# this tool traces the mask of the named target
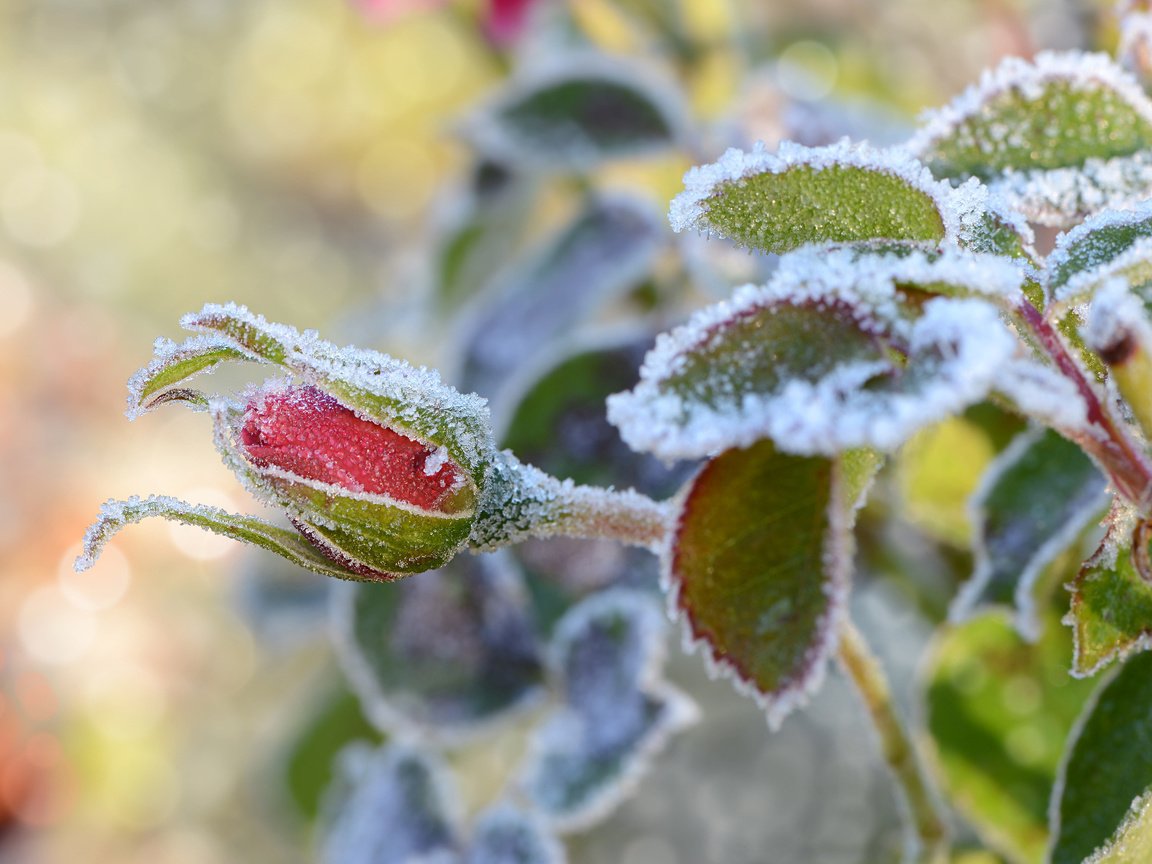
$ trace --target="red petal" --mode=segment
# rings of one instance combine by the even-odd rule
[[[300,387],[259,394],[248,406],[239,438],[248,458],[259,467],[273,466],[299,476],[335,485],[349,491],[381,494],[427,509],[436,509],[464,483],[460,471],[449,461],[427,463],[436,451],[393,430],[360,417],[327,394],[313,387]]]

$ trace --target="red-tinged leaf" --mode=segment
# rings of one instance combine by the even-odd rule
[[[729,450],[707,464],[685,490],[669,566],[676,601],[691,637],[715,668],[762,705],[774,726],[820,684],[827,660],[837,644],[837,627],[842,618],[850,573],[852,542],[850,531],[854,506],[876,465],[875,457],[859,451],[836,458],[800,457],[779,453],[769,441],[762,441],[746,449]]]

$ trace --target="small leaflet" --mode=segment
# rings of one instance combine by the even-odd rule
[[[74,564],[76,571],[85,571],[93,566],[107,542],[124,527],[147,518],[156,517],[197,527],[277,553],[294,564],[320,574],[342,579],[356,579],[357,575],[322,554],[297,531],[279,527],[255,517],[231,513],[212,507],[187,503],[167,496],[150,496],[144,499],[134,496],[125,500],[109,500],[102,507],[99,517],[87,530],[83,543],[83,551]]]
[[[822,684],[827,662],[838,643],[839,626],[845,614],[853,546],[851,532],[854,510],[879,463],[874,455],[859,451],[836,459],[794,456],[779,452],[764,440],[745,449],[729,450],[707,464],[682,494],[675,536],[665,562],[671,604],[684,624],[685,649],[702,653],[710,670],[731,680],[740,692],[753,698],[764,710],[773,729]]]
[[[1046,260],[1046,273],[1050,294],[1058,301],[1068,303],[1083,302],[1091,297],[1094,287],[1106,278],[1142,259],[1152,258],[1152,249],[1145,241],[1152,239],[1152,202],[1145,202],[1131,210],[1108,210],[1097,214],[1057,238],[1055,248]],[[1142,253],[1137,259],[1127,259],[1134,247],[1142,247]]]
[[[919,252],[903,256],[862,255],[854,250],[811,250],[787,256],[767,286],[739,288],[733,299],[699,311],[688,323],[660,337],[644,362],[636,388],[608,399],[608,416],[630,446],[666,459],[699,458],[770,437],[782,451],[804,455],[831,454],[860,446],[891,452],[918,429],[985,398],[1017,351],[1018,341],[1001,321],[993,302],[1013,302],[1019,295],[1021,272],[1004,259],[953,250],[933,259]],[[909,299],[929,298],[915,314]]]
[[[563,846],[538,814],[520,809],[509,804],[502,804],[487,810],[479,816],[473,828],[472,839],[464,864],[565,864],[567,859]]]
[[[1087,677],[1095,674],[1109,664],[1152,647],[1152,585],[1141,577],[1133,561],[1132,536],[1137,517],[1117,500],[1106,521],[1106,533],[1097,550],[1083,565],[1069,588],[1072,594],[1070,611],[1063,621],[1072,628],[1075,641],[1072,674],[1078,677]]]
[[[958,212],[950,205],[951,191],[947,184],[935,181],[929,171],[901,150],[879,150],[846,141],[828,147],[810,148],[784,141],[773,154],[759,141],[750,153],[730,148],[717,162],[690,169],[684,177],[685,190],[672,201],[669,220],[676,232],[694,227],[762,251],[783,253],[808,243],[848,243],[878,240],[918,242],[933,247],[945,241],[956,242],[961,226]]]
[[[455,827],[459,808],[449,787],[445,769],[431,753],[405,745],[389,744],[374,752],[355,747],[345,752],[346,783],[351,786],[345,801],[329,802],[331,823],[322,842],[321,861],[329,864],[461,864],[460,844]]]
[[[1058,781],[1053,792],[1050,811],[1051,831],[1050,864],[1081,864],[1087,860],[1145,862],[1147,857],[1124,857],[1127,850],[1112,842],[1119,828],[1135,842],[1148,845],[1150,837],[1146,823],[1147,797],[1152,791],[1152,749],[1144,745],[1152,736],[1152,717],[1148,709],[1148,695],[1152,690],[1152,654],[1143,654],[1129,660],[1103,682],[1081,716],[1070,738]],[[1112,858],[1104,857],[1106,846],[1112,845]]]
[[[127,416],[134,419],[144,413],[170,389],[196,375],[214,370],[220,363],[230,361],[250,361],[259,362],[261,358],[237,346],[232,340],[212,334],[193,336],[179,345],[166,339],[157,339],[154,345],[154,359],[131,377],[128,383],[129,394]]]
[[[464,389],[499,397],[507,380],[545,352],[553,351],[608,300],[642,280],[650,270],[661,245],[663,232],[656,211],[637,199],[615,195],[594,200],[565,227],[542,244],[523,264],[504,274],[492,287],[494,297],[463,322],[462,332],[452,340],[461,347],[461,383]]]
[[[924,719],[932,744],[928,751],[928,765],[948,799],[988,847],[1010,862],[1041,862],[1048,838],[1048,804],[1069,733],[1093,691],[1095,682],[1070,679],[1067,670],[1071,634],[1057,624],[1057,610],[1045,611],[1045,625],[1037,642],[1024,641],[1004,610],[986,612],[954,626],[938,629],[921,666]]]
[[[502,720],[539,700],[542,695],[542,662],[521,577],[507,552],[480,556],[460,555],[442,569],[419,574],[392,586],[351,586],[334,594],[332,612],[333,639],[340,660],[371,721],[384,732],[419,737],[442,744],[457,743],[490,730]]]
[[[554,671],[560,681],[564,702],[537,727],[520,773],[520,789],[555,830],[563,833],[585,829],[609,815],[632,791],[654,757],[671,735],[695,721],[696,707],[688,697],[658,678],[663,659],[664,619],[658,603],[647,594],[615,588],[592,596],[569,611],[556,627],[551,654]]]
[[[674,146],[683,136],[685,110],[673,88],[641,66],[605,55],[588,52],[564,52],[543,64],[533,65],[508,83],[489,103],[465,121],[462,132],[483,154],[507,163],[543,171],[570,172],[588,170],[607,160],[644,156]]]
[[[1076,542],[1085,528],[1103,516],[1110,500],[1106,479],[1079,447],[1050,430],[1035,429],[1021,435],[990,465],[969,505],[970,522],[974,530],[974,573],[953,602],[949,617],[956,622],[967,618],[989,603],[1013,606],[1015,624],[1024,637],[1033,640],[1039,637],[1040,621],[1032,599],[1034,583],[1045,567]]]

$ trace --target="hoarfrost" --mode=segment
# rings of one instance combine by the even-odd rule
[[[1009,398],[1021,412],[1030,417],[1067,433],[1097,434],[1088,419],[1088,406],[1074,382],[1051,367],[1031,358],[1017,356],[1008,359],[1000,368],[995,378],[993,389]]]
[[[1001,178],[990,184],[991,188],[1014,208],[1037,224],[1062,228],[1072,226],[1086,216],[1107,209],[1135,208],[1152,194],[1152,153],[1144,152],[1104,159],[1090,157],[1079,167],[1029,171],[1005,170]]]
[[[996,383],[1000,370],[1016,351],[1017,341],[1000,320],[996,308],[980,298],[936,298],[924,304],[922,317],[909,321],[902,312],[899,286],[944,283],[1002,301],[1016,302],[1022,277],[1019,268],[998,257],[948,251],[934,261],[920,252],[901,258],[860,256],[849,251],[803,250],[785,258],[774,279],[764,287],[744,286],[728,301],[701,311],[684,325],[660,337],[641,368],[639,384],[631,391],[608,398],[608,417],[631,447],[669,459],[705,456],[769,437],[784,451],[803,455],[836,453],[860,445],[893,451],[915,430],[983,398]],[[722,335],[725,324],[740,315],[781,305],[826,308],[834,304],[851,309],[861,329],[905,342],[909,361],[902,373],[879,361],[842,362],[817,380],[791,379],[774,391],[737,394],[719,384],[715,405],[664,386],[683,369],[687,356]],[[740,371],[717,368],[711,374],[718,376]]]
[[[901,149],[876,149],[865,143],[854,143],[845,139],[836,144],[825,147],[810,148],[791,142],[781,142],[776,153],[770,153],[763,142],[756,142],[750,153],[731,147],[714,163],[690,168],[684,176],[684,189],[671,203],[669,217],[672,227],[677,232],[692,228],[704,228],[715,234],[717,230],[704,219],[706,211],[703,203],[716,194],[721,184],[738,182],[754,175],[767,173],[778,174],[799,166],[821,171],[836,167],[852,167],[883,174],[900,179],[911,188],[928,196],[936,205],[944,225],[945,242],[955,242],[962,227],[959,213],[952,203],[951,188],[946,182],[936,181],[925,167]]]
[[[1152,350],[1152,326],[1143,303],[1130,288],[1128,282],[1121,278],[1109,278],[1098,288],[1088,309],[1088,313],[1082,333],[1086,344],[1093,350],[1103,354],[1121,345],[1131,343],[1146,350]],[[1149,246],[1152,252],[1152,242]]]

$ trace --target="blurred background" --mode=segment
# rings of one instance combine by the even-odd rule
[[[677,19],[699,49],[677,72],[700,129],[738,125],[746,137],[780,138],[801,115],[808,127],[898,141],[920,109],[946,101],[1005,53],[1109,44],[1113,30],[1104,5],[1066,0],[973,0],[927,5],[917,0],[569,0],[538,0],[521,32],[498,33],[484,4],[322,0],[0,0],[0,861],[32,864],[70,861],[163,864],[309,861],[312,825],[333,747],[356,731],[371,735],[341,688],[325,630],[324,584],[218,538],[166,523],[142,523],[115,539],[96,568],[79,577],[70,568],[84,530],[105,498],[157,492],[251,513],[254,507],[214,454],[207,418],[172,408],[129,424],[122,415],[127,377],[148,360],[156,336],[178,337],[177,318],[207,302],[237,301],[273,319],[433,365],[442,360],[451,331],[427,304],[429,236],[470,159],[456,134],[462,115],[530,54],[530,30],[561,18],[591,42],[662,67],[668,59],[632,25],[655,15]],[[691,157],[679,153],[613,168],[596,182],[639,190],[663,211]],[[675,860],[658,834],[626,837],[619,826],[615,859],[630,864]],[[761,718],[692,668],[684,674],[753,731]],[[713,137],[700,135],[701,158],[714,158]]]

